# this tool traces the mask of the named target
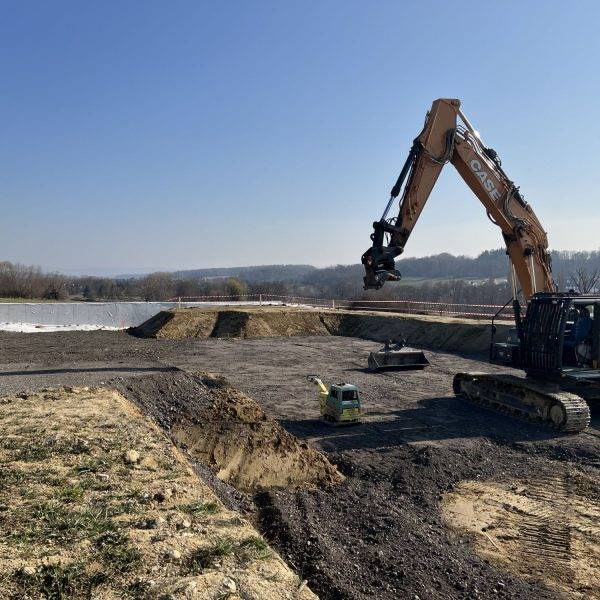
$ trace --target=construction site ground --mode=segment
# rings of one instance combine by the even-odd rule
[[[372,374],[365,371],[367,354],[380,344],[352,337],[326,336],[273,337],[254,339],[142,339],[123,332],[64,332],[36,334],[0,333],[0,395],[37,390],[50,386],[121,386],[125,393],[132,377],[152,375],[166,381],[175,376],[173,366],[188,372],[209,371],[221,374],[235,387],[251,397],[289,432],[326,456],[346,478],[342,483],[302,487],[235,490],[218,483],[213,488],[228,508],[242,511],[271,542],[302,581],[323,599],[536,598],[600,598],[600,410],[593,410],[591,428],[576,436],[565,436],[476,407],[454,397],[451,384],[454,372],[502,370],[479,359],[446,352],[427,352],[432,367],[422,371]],[[334,429],[319,420],[315,388],[307,383],[305,375],[317,373],[327,382],[348,381],[360,386],[366,411],[363,425]],[[149,392],[147,412],[156,418],[152,406],[164,400],[157,392]],[[177,405],[179,389],[164,384]]]

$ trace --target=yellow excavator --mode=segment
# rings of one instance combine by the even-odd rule
[[[600,400],[600,296],[558,293],[552,277],[547,235],[530,205],[504,171],[497,153],[486,145],[462,111],[458,99],[436,99],[426,117],[424,127],[413,143],[409,155],[391,192],[389,200],[381,218],[373,224],[372,245],[362,256],[365,289],[379,289],[388,281],[398,281],[402,277],[395,265],[395,258],[401,254],[444,165],[450,162],[483,205],[491,222],[501,230],[510,262],[512,297],[505,306],[512,304],[516,326],[513,338],[498,344],[495,340],[496,329],[493,320],[489,359],[525,370],[527,378],[508,374],[457,373],[453,383],[455,393],[479,404],[537,422],[545,423],[565,432],[578,432],[589,426],[590,414],[588,401]],[[387,217],[394,203],[399,196],[398,216]],[[523,317],[519,294],[526,300],[526,312]]]

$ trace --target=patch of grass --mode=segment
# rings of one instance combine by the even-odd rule
[[[54,473],[46,473],[48,474],[38,476],[40,482],[52,487],[59,487],[61,488],[66,486],[68,482],[68,478],[63,475],[58,474]]]
[[[113,510],[115,515],[126,514],[135,514],[140,512],[141,508],[134,499],[127,499],[113,505]]]
[[[166,471],[170,471],[171,469],[172,471],[175,466],[175,461],[169,461],[165,459],[161,459],[163,460],[158,460],[158,466],[161,470]]]
[[[10,486],[14,485],[18,485],[24,482],[27,476],[25,472],[17,468],[8,466],[0,466],[0,489],[4,489]]]
[[[122,597],[133,600],[149,600],[157,597],[151,593],[152,587],[148,581],[143,581],[139,579],[133,582],[125,584]]]
[[[19,494],[23,499],[30,500],[34,500],[38,497],[37,492],[34,488],[33,488],[26,485],[19,488]]]
[[[148,492],[143,489],[134,489],[126,492],[123,496],[124,500],[129,500],[142,505],[147,505],[151,504],[152,500],[152,496]]]
[[[76,502],[82,499],[85,493],[85,489],[83,486],[76,484],[72,485],[68,485],[60,490],[58,495],[64,502],[71,503]]]
[[[202,501],[198,501],[184,506],[183,505],[182,510],[194,514],[201,514],[212,515],[217,513],[220,511],[220,507],[218,503],[213,501],[207,502]]]
[[[10,451],[13,460],[28,462],[40,462],[49,459],[52,455],[63,454],[79,455],[80,454],[89,454],[91,450],[87,441],[78,438],[68,439],[62,439],[55,436],[51,436],[45,439],[38,440],[15,438],[5,438],[1,443],[3,449]]]
[[[200,548],[194,551],[190,556],[188,560],[188,574],[193,575],[199,574],[204,570],[211,567],[216,562],[220,559],[233,554],[235,550],[235,545],[233,541],[225,538],[220,538],[212,546],[205,548]]]
[[[160,475],[159,478],[160,479],[164,481],[175,481],[179,479],[184,474],[175,470],[171,470],[170,472],[167,472]]]
[[[26,575],[20,570],[14,572],[12,578],[14,586],[14,598],[45,598],[51,600],[67,598],[90,598],[94,588],[103,582],[107,577],[100,572],[90,576],[86,571],[83,563],[73,563],[68,565],[47,565],[39,567],[33,575]]]
[[[80,464],[73,468],[74,475],[79,475],[87,473],[96,473],[103,470],[107,467],[107,463],[105,460],[98,458],[90,458],[81,462]]]
[[[57,502],[50,501],[23,507],[13,512],[11,516],[12,527],[5,537],[14,541],[34,541],[41,542],[56,541],[62,543],[95,536],[118,529],[116,523],[109,518],[106,510],[100,509],[86,508],[82,510],[76,510]]]
[[[241,560],[247,561],[255,559],[267,559],[272,555],[272,551],[265,540],[258,536],[251,536],[238,543],[236,543],[229,539],[223,538],[218,539],[212,546],[198,549],[191,554],[187,562],[187,573],[191,575],[196,575],[209,568],[215,564],[221,558],[232,555]]]
[[[38,435],[40,434],[40,430],[39,426],[35,425],[27,425],[29,426],[25,426],[21,427],[16,431],[20,436],[28,434],[34,434]]]
[[[248,559],[255,558],[264,559],[268,558],[272,555],[272,551],[266,541],[260,537],[256,536],[251,536],[242,541],[239,546],[242,551],[243,558]]]
[[[103,534],[97,538],[96,544],[100,551],[104,563],[113,570],[123,573],[131,570],[140,566],[141,560],[141,554],[139,550],[130,544],[128,536],[120,531],[111,531]]]

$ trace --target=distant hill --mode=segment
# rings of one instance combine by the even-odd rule
[[[425,257],[400,259],[396,261],[396,266],[404,278],[431,279],[501,278],[507,276],[508,270],[508,259],[503,249],[483,251],[478,257],[456,256],[445,253]],[[306,274],[302,282],[318,285],[323,285],[328,282],[350,279],[362,280],[363,268],[359,263],[352,265],[339,265],[326,268],[317,269]]]
[[[284,281],[294,282],[299,281],[309,274],[317,270],[316,267],[309,265],[264,265],[260,266],[197,269],[178,271],[172,274],[175,279],[207,279],[235,277],[251,283],[274,282]]]
[[[305,284],[311,286],[327,287],[331,283],[351,280],[362,282],[363,268],[361,264],[342,265],[320,268],[309,265],[299,265],[265,265],[259,266],[197,269],[176,271],[171,273],[174,279],[210,280],[233,277],[238,278],[251,284],[269,283],[273,282]],[[416,258],[401,258],[395,262],[404,279],[485,279],[506,278],[509,270],[507,257],[504,249],[485,250],[475,257],[445,253]],[[578,268],[584,268],[588,270],[600,269],[600,251],[552,251],[553,272],[556,278],[566,278]]]

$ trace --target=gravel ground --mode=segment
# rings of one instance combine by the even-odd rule
[[[468,370],[500,370],[475,359],[428,351],[431,367],[423,371],[376,375],[365,372],[366,356],[377,344],[352,338],[315,337],[244,340],[159,340],[135,338],[121,332],[64,332],[32,335],[0,333],[0,391],[7,392],[64,384],[96,384],[117,378],[178,368],[219,372],[257,401],[288,430],[324,452],[347,476],[346,483],[327,490],[266,492],[256,497],[260,525],[300,576],[308,579],[312,589],[325,599],[466,598],[557,598],[557,593],[541,583],[530,583],[505,573],[474,554],[468,538],[449,531],[440,518],[439,505],[443,493],[463,479],[523,479],[542,478],[577,468],[596,478],[600,464],[600,414],[594,409],[591,428],[577,436],[564,436],[472,406],[454,397],[450,389],[454,372]],[[319,373],[326,382],[346,380],[361,387],[366,412],[363,426],[333,429],[319,421],[315,388],[305,380],[308,373]]]

